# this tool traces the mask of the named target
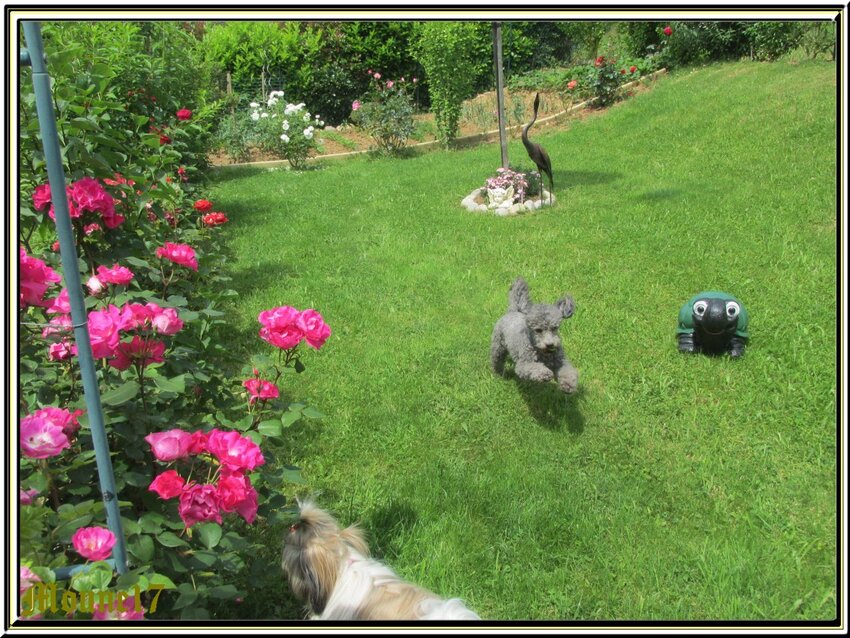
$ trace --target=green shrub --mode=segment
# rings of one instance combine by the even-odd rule
[[[835,49],[836,45],[835,26],[835,22],[804,22],[801,27],[803,31],[801,38],[800,44],[807,55],[814,59],[820,54],[830,53],[833,61],[835,58]]]
[[[432,107],[440,141],[447,144],[457,137],[463,101],[471,95],[474,84],[476,61],[473,51],[476,40],[476,27],[473,23],[453,22],[429,22],[421,25],[418,36],[413,45],[412,52],[424,68],[428,81]]]
[[[361,100],[356,100],[352,105],[351,120],[372,137],[379,151],[390,154],[397,154],[406,144],[414,129],[413,106],[408,90],[411,83],[402,78],[394,80],[386,80],[378,71],[374,72],[370,90]]]
[[[785,22],[764,21],[751,23],[744,29],[750,43],[750,58],[757,60],[772,61],[793,49],[799,44],[803,32],[800,23],[794,22]]]

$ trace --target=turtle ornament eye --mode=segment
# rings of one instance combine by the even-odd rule
[[[736,318],[740,313],[740,308],[739,304],[733,301],[729,301],[726,305],[726,313],[728,318],[732,319]]]
[[[705,313],[708,307],[708,303],[704,300],[700,300],[694,304],[693,309],[694,314],[698,317],[702,317]]]

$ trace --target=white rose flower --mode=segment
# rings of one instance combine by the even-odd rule
[[[310,129],[312,128],[306,128],[308,129],[304,129],[303,134],[306,139],[312,139],[313,135],[313,130]]]
[[[252,120],[256,121],[259,120],[260,116],[260,115],[257,111],[253,111],[251,115]]]
[[[256,109],[259,107],[259,103],[255,102],[251,102],[249,105],[251,108]]]
[[[304,122],[309,122],[310,120],[310,118],[309,113],[306,113],[302,118]]]
[[[284,120],[282,124],[282,127],[284,131],[290,130],[289,129],[290,125],[288,121],[289,120]]]
[[[284,143],[288,143],[290,140],[290,139],[286,134],[282,134],[280,137],[280,138]]]
[[[264,118],[268,117],[268,113],[267,112],[263,112],[261,115],[262,118]]]

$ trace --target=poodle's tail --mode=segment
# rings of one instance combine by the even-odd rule
[[[526,312],[531,302],[528,284],[522,277],[518,277],[514,282],[509,293],[509,299],[508,312]]]

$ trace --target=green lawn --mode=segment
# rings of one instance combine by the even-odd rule
[[[256,336],[258,312],[279,305],[318,308],[334,332],[322,351],[308,354],[306,373],[285,377],[284,396],[308,401],[327,416],[289,429],[285,459],[302,467],[311,491],[345,523],[362,522],[376,553],[403,575],[442,594],[462,597],[487,620],[825,620],[836,615],[836,94],[834,64],[725,64],[663,77],[653,89],[562,131],[533,134],[552,157],[557,206],[533,215],[504,218],[467,213],[458,203],[497,168],[498,145],[424,154],[402,160],[360,158],[333,162],[302,173],[262,170],[218,172],[209,197],[229,216],[234,286],[240,293],[229,338],[242,359],[267,350]],[[491,374],[487,353],[492,326],[506,308],[508,287],[518,274],[528,279],[534,299],[552,302],[565,291],[575,296],[576,314],[561,326],[566,351],[580,372],[581,392],[566,400],[553,385],[531,388]],[[752,339],[743,360],[679,355],[674,332],[679,306],[702,289],[722,289],[742,298],[750,313]],[[249,612],[267,618],[298,612],[284,585],[243,602]],[[269,570],[277,570],[280,530],[263,531],[270,539]],[[517,140],[510,145],[511,162],[530,164]]]

